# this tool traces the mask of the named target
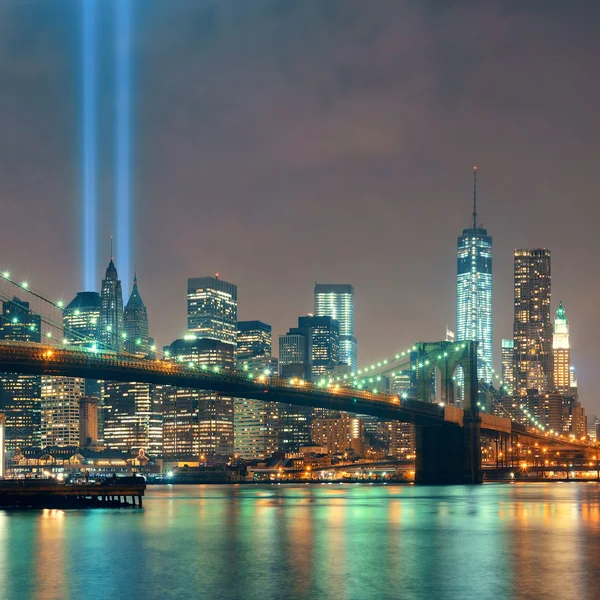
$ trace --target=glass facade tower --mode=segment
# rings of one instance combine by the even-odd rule
[[[233,345],[237,345],[237,285],[221,280],[217,276],[211,277],[188,278],[188,332],[200,338],[213,339]]]
[[[560,301],[554,323],[553,344],[553,376],[554,390],[563,395],[569,393],[571,385],[569,325],[562,303]]]
[[[550,310],[551,294],[551,252],[546,249],[517,249],[514,253],[514,347],[515,393],[525,395],[528,389],[536,389],[540,392],[550,392],[552,376],[551,366],[552,354],[552,323]]]
[[[478,350],[482,359],[478,366],[478,378],[487,382],[491,381],[492,353],[492,237],[477,223],[476,200],[476,169],[474,169],[474,205],[472,226],[464,231],[458,239],[457,264],[457,326],[456,337],[458,341],[479,341]]]
[[[351,372],[356,372],[358,367],[357,348],[357,341],[355,335],[354,289],[352,285],[346,284],[321,284],[315,283],[314,294],[314,316],[328,316],[339,322],[339,362],[350,365]]]

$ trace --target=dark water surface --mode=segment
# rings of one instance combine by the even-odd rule
[[[143,510],[0,511],[0,599],[188,599],[378,599],[600,599],[600,487],[594,483],[555,483],[448,487],[335,485],[267,486],[161,486],[148,488]]]

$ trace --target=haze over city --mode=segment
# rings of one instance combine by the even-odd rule
[[[132,263],[137,267],[154,335],[163,344],[185,331],[185,278],[218,272],[239,286],[240,318],[260,318],[273,324],[274,333],[284,333],[298,314],[311,312],[313,281],[348,281],[355,285],[360,364],[385,356],[419,338],[439,339],[455,322],[455,243],[471,214],[471,166],[479,166],[479,215],[494,240],[494,362],[498,366],[500,340],[512,334],[512,249],[543,246],[552,250],[553,311],[562,299],[570,314],[573,357],[583,389],[589,388],[597,363],[594,340],[600,334],[595,299],[600,291],[594,277],[599,252],[595,237],[597,182],[595,175],[600,85],[590,74],[599,49],[594,23],[599,9],[592,1],[576,7],[559,2],[465,4],[451,8],[432,3],[411,6],[381,1],[377,11],[364,11],[361,3],[205,2],[147,3],[136,12],[133,38]],[[0,7],[0,103],[3,221],[25,225],[3,229],[2,254],[35,287],[68,299],[81,286],[80,121],[77,51],[80,42],[76,3],[35,4],[9,1]],[[98,285],[110,253],[108,238],[117,229],[113,219],[113,46],[111,9],[100,9],[99,225]],[[590,410],[600,410],[600,402],[586,395]],[[115,260],[119,267],[119,240],[115,240]]]

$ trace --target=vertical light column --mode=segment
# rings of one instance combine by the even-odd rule
[[[96,229],[97,193],[96,153],[97,137],[96,92],[97,83],[96,58],[96,11],[95,0],[83,0],[81,4],[82,10],[82,99],[83,103],[82,114],[82,142],[83,164],[82,185],[83,207],[83,275],[84,291],[96,291],[97,244]]]
[[[119,0],[115,2],[116,40],[116,105],[115,138],[116,142],[115,155],[115,210],[117,255],[124,289],[129,291],[129,278],[131,271],[131,262],[130,258],[131,250],[131,179],[131,4],[130,0]]]

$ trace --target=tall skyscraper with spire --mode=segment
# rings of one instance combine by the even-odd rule
[[[457,341],[474,340],[479,342],[480,359],[478,369],[478,378],[487,382],[491,381],[492,349],[492,238],[478,222],[476,199],[476,166],[473,170],[473,210],[471,227],[463,230],[462,234],[458,239],[457,264]]]
[[[112,255],[106,271],[105,277],[102,281],[99,332],[99,340],[104,348],[108,348],[118,352],[123,348],[126,335],[124,324],[124,320],[122,286],[114,262]]]
[[[142,351],[147,354],[147,346],[149,342],[149,328],[148,323],[147,310],[141,298],[138,287],[137,274],[135,274],[134,278],[132,291],[124,311],[124,328],[127,338],[127,346],[130,352],[137,352]]]
[[[568,394],[571,386],[570,383],[571,375],[570,366],[570,355],[569,324],[561,301],[556,314],[554,323],[553,342],[552,346],[553,350],[553,382],[555,390],[561,394]]]

